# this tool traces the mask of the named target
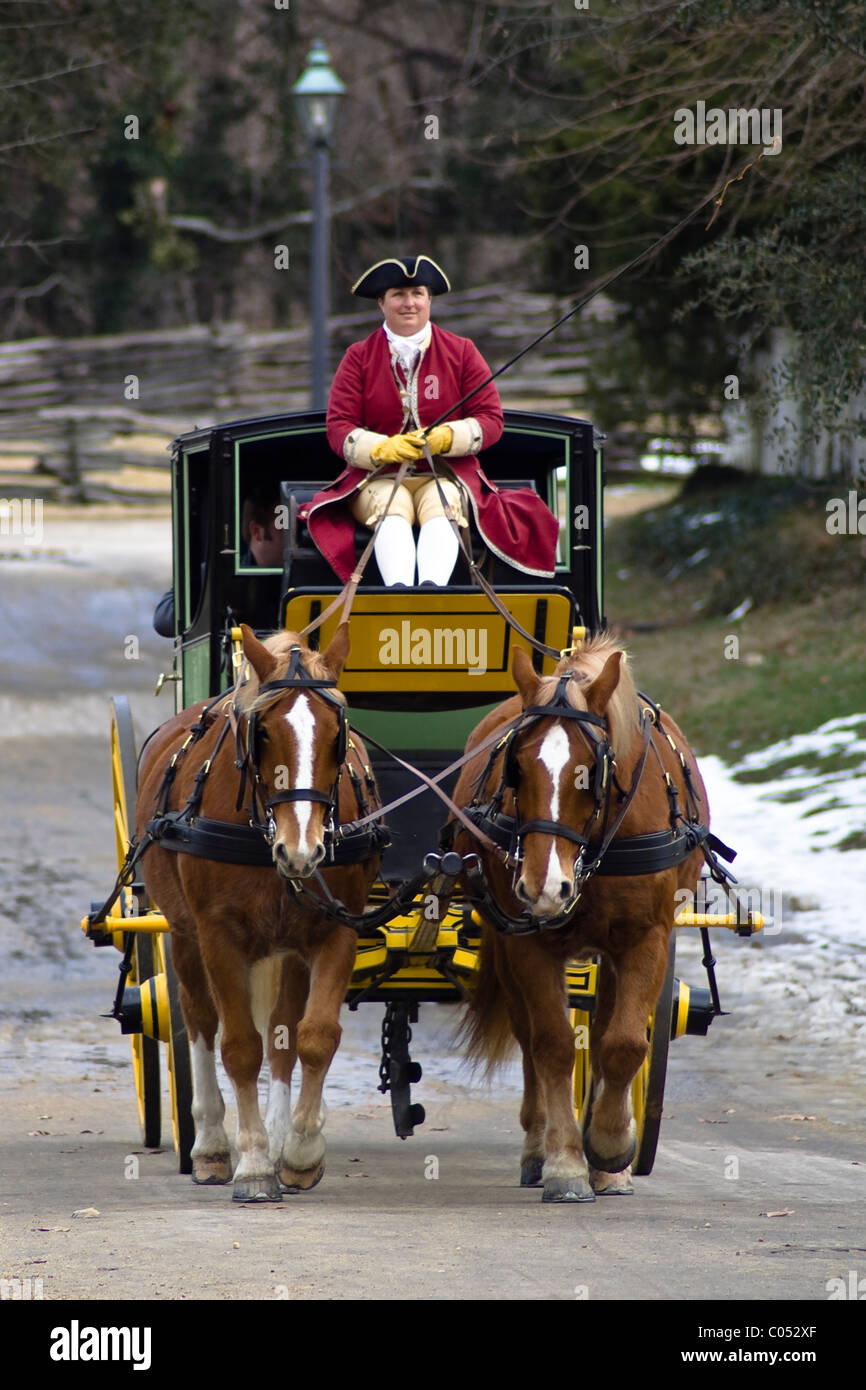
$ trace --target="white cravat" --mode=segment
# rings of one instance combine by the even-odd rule
[[[382,325],[392,350],[396,353],[401,365],[408,374],[412,371],[420,356],[421,349],[426,346],[432,333],[429,323],[412,335],[399,335],[389,328],[387,324]]]

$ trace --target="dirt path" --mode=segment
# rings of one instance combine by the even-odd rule
[[[87,944],[76,923],[114,874],[107,752],[107,689],[131,690],[140,732],[168,713],[147,691],[168,647],[147,630],[150,609],[166,580],[164,522],[91,539],[100,560],[4,566],[3,647],[19,654],[5,673],[0,784],[7,824],[0,856],[0,1044],[3,1279],[40,1279],[45,1300],[355,1299],[608,1300],[829,1300],[828,1281],[866,1276],[866,1135],[861,1080],[847,1060],[845,1037],[822,1043],[773,1021],[738,1029],[737,1006],[748,986],[740,952],[757,949],[727,937],[718,944],[722,1001],[732,1015],[715,1022],[708,1038],[684,1038],[673,1044],[660,1151],[652,1177],[636,1181],[637,1194],[574,1207],[542,1206],[539,1195],[515,1183],[520,1140],[514,1072],[489,1094],[463,1075],[449,1041],[452,1018],[424,1009],[414,1051],[425,1071],[414,1097],[426,1105],[428,1121],[406,1144],[394,1139],[387,1102],[375,1092],[380,1014],[375,1008],[346,1019],[346,1039],[328,1088],[330,1153],[326,1178],[312,1193],[263,1208],[233,1204],[225,1189],[198,1188],[177,1175],[172,1151],[143,1152],[138,1140],[128,1043],[104,1014],[114,991],[118,956]],[[820,969],[820,962],[799,960],[795,940],[766,948],[791,953],[791,970]],[[702,982],[696,948],[683,949],[683,970],[694,985]],[[132,634],[141,638],[139,659],[126,660],[123,643]]]

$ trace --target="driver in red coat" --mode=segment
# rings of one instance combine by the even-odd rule
[[[355,565],[353,518],[372,529],[384,512],[393,488],[393,475],[403,460],[411,460],[410,472],[392,500],[376,537],[375,554],[384,584],[410,586],[417,583],[447,586],[458,555],[458,542],[425,459],[421,433],[491,374],[474,344],[429,322],[433,294],[447,293],[451,286],[439,266],[425,255],[377,262],[353,287],[355,295],[377,299],[385,321],[369,338],[348,348],[332,383],[327,416],[328,443],[348,465],[334,483],[315,496],[304,514],[313,540],[342,580],[348,580]],[[464,527],[471,512],[483,541],[493,553],[529,575],[549,578],[554,572],[558,522],[538,495],[530,489],[499,490],[484,476],[477,455],[500,438],[503,428],[502,407],[493,382],[479,389],[464,408],[472,413],[435,427],[427,439],[449,508]],[[412,527],[419,525],[417,547]]]

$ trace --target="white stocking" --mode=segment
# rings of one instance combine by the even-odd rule
[[[418,582],[431,581],[442,588],[448,584],[458,556],[459,542],[448,519],[443,516],[438,516],[426,522],[420,529],[417,549],[418,561]]]
[[[387,586],[402,584],[409,586],[414,585],[416,557],[415,543],[411,524],[403,517],[386,515],[379,528],[374,547],[375,556],[383,582]]]

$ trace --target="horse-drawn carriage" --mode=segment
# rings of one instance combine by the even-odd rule
[[[114,896],[84,919],[87,935],[124,953],[113,1014],[131,1035],[143,1142],[160,1143],[160,1044],[167,1044],[174,1135],[180,1170],[208,1183],[231,1177],[212,1060],[218,1002],[224,1061],[246,1077],[238,1093],[239,1128],[257,1132],[257,1159],[242,1151],[234,1196],[273,1199],[282,1190],[307,1189],[321,1177],[321,1085],[339,1036],[338,1008],[384,1005],[380,1090],[389,1091],[396,1133],[407,1138],[425,1117],[409,1093],[422,1071],[410,1056],[411,1025],[421,1004],[475,1000],[469,1039],[476,1056],[495,1062],[513,1033],[525,1048],[523,1183],[544,1186],[545,1200],[588,1200],[594,1193],[561,1156],[575,1147],[544,1060],[533,1053],[539,1010],[561,1009],[569,1045],[570,1107],[583,1129],[596,1191],[628,1191],[626,1172],[650,1173],[656,1152],[669,1041],[685,1033],[704,1033],[719,1007],[706,928],[721,924],[748,936],[761,922],[736,911],[712,918],[681,910],[675,924],[702,929],[709,989],[691,989],[674,975],[673,889],[695,888],[700,862],[724,882],[697,768],[676,726],[633,687],[603,620],[602,442],[584,420],[506,411],[504,436],[485,453],[485,470],[496,488],[533,487],[561,521],[555,577],[535,580],[470,538],[448,588],[385,588],[371,557],[347,611],[333,608],[341,587],[306,532],[304,507],[336,471],[321,413],[225,423],[180,437],[173,450],[175,665],[176,715],[142,750],[142,788],[128,703],[114,699],[111,750],[119,877]],[[257,565],[247,547],[245,502],[255,494],[277,498],[283,564]],[[255,1010],[271,1066],[272,1101],[264,1129],[249,1093],[263,1056],[249,1036]],[[569,926],[589,910],[608,924],[575,955]],[[287,1090],[296,1054],[302,1061],[301,1122],[289,1115]],[[218,981],[245,973],[253,981],[240,1004]],[[249,881],[256,905],[245,919],[239,884]],[[219,945],[198,920],[208,912],[221,923]],[[262,1177],[262,1142],[271,1149],[269,1181]],[[648,913],[627,938],[625,915]],[[562,1057],[562,1027],[546,1049]],[[359,555],[370,534],[357,529]],[[315,753],[320,724],[327,749]]]

